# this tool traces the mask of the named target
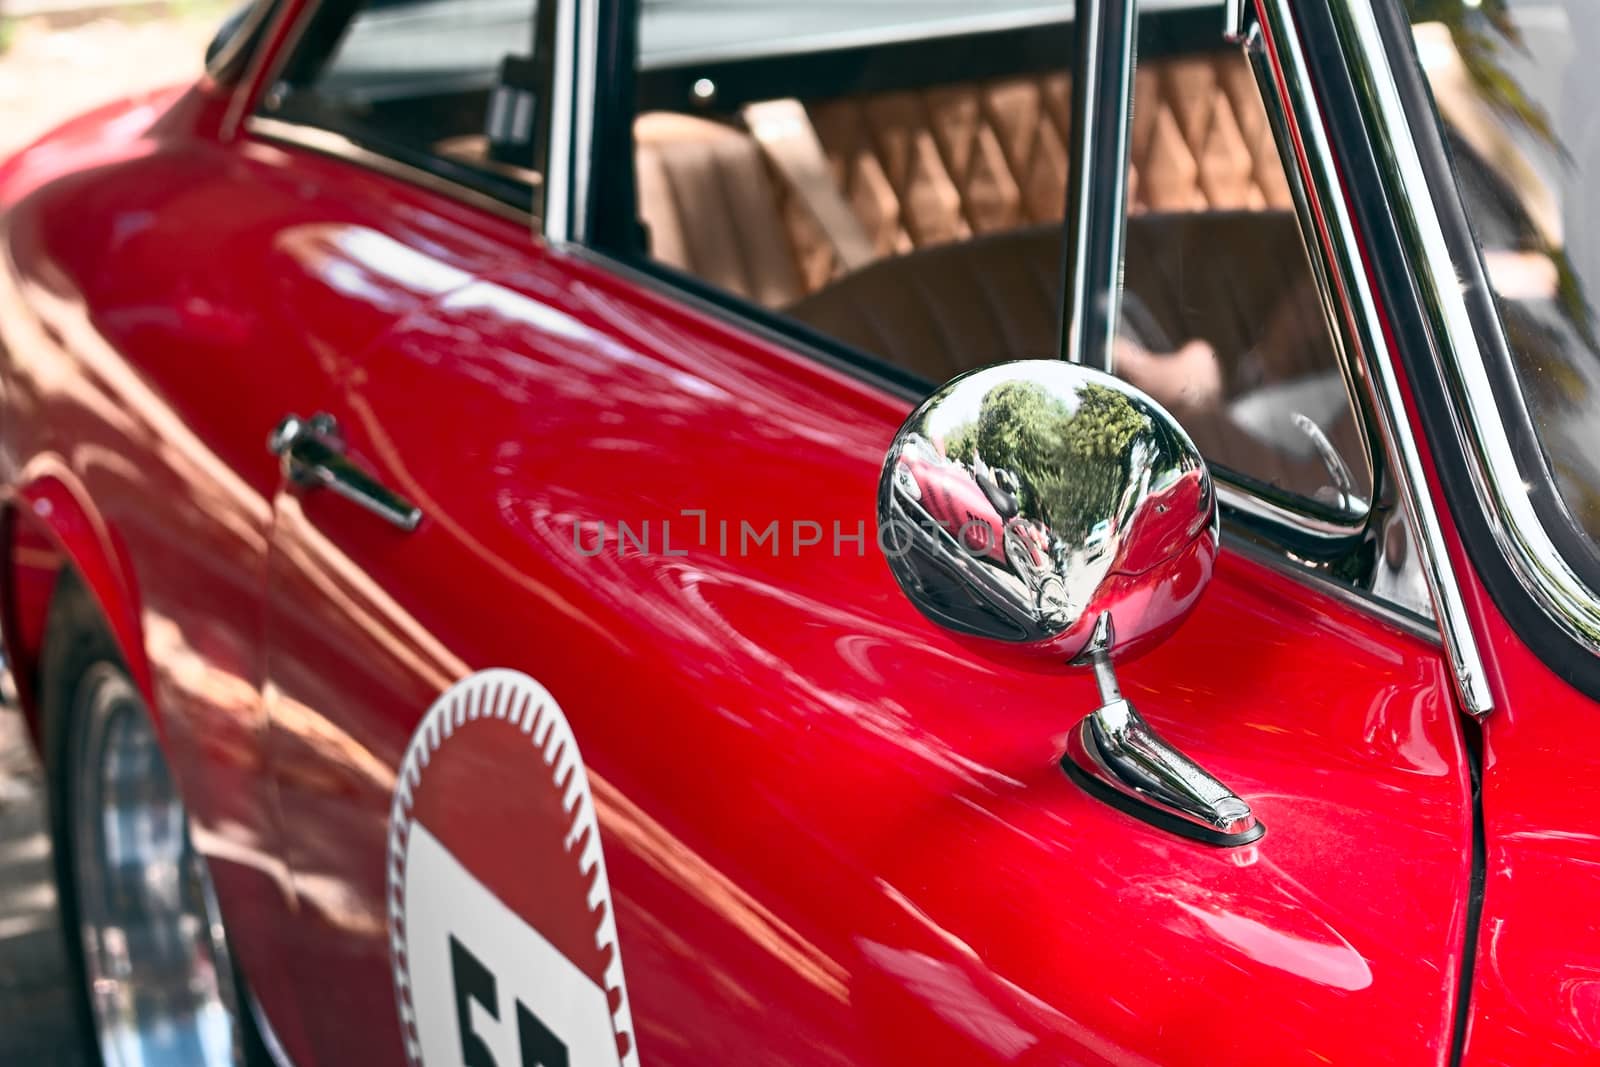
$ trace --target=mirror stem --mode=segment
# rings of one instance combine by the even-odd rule
[[[1209,844],[1231,848],[1258,840],[1266,830],[1247,803],[1203,768],[1167,742],[1121,694],[1111,657],[1114,633],[1110,612],[1103,612],[1097,620],[1092,637],[1078,660],[1091,662],[1103,703],[1073,730],[1061,765],[1070,777],[1092,795],[1160,828]]]
[[[1123,700],[1110,655],[1114,637],[1112,614],[1106,610],[1097,618],[1094,630],[1083,652],[1079,657],[1079,663],[1086,659],[1092,666],[1103,706]]]

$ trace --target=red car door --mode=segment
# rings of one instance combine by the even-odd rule
[[[1127,669],[1125,683],[1157,724],[1247,798],[1270,828],[1258,845],[1222,852],[1165,835],[1082,794],[1054,766],[1060,736],[1094,698],[1088,681],[995,671],[921,619],[899,595],[871,546],[871,505],[882,453],[907,404],[669,303],[575,259],[530,247],[525,271],[471,285],[384,338],[331,409],[374,474],[422,507],[422,524],[409,535],[327,492],[280,495],[272,561],[269,676],[274,726],[290,716],[297,740],[279,783],[300,884],[321,887],[283,943],[304,979],[305,1015],[322,1063],[401,1047],[385,913],[394,772],[424,713],[444,689],[473,670],[502,666],[530,674],[563,706],[585,756],[607,860],[636,1043],[649,1062],[895,1063],[908,1062],[1184,1062],[1198,1049],[1233,1062],[1281,1063],[1352,1057],[1443,1062],[1459,969],[1471,824],[1463,754],[1439,649],[1257,563],[1228,552],[1195,617],[1166,646]],[[781,545],[719,550],[719,525],[777,521]],[[651,529],[649,551],[618,541],[616,523]],[[835,519],[847,535],[866,522],[868,546],[830,544]],[[795,547],[791,531],[822,522],[824,545]],[[459,804],[497,809],[465,783]]]
[[[525,239],[508,269],[462,279],[402,318],[342,376],[308,383],[294,414],[328,416],[277,492],[270,552],[265,688],[279,801],[299,908],[278,934],[301,995],[293,1051],[302,1063],[433,1061],[429,1019],[447,1020],[446,1054],[474,1062],[886,1064],[1447,1061],[1465,938],[1473,808],[1448,667],[1436,642],[1230,542],[1196,614],[1173,638],[1123,671],[1124,688],[1161,730],[1247,800],[1270,829],[1257,844],[1224,851],[1174,837],[1089,797],[1056,766],[1064,734],[1096,701],[1092,681],[996,668],[923,619],[898,592],[876,545],[872,506],[885,448],[911,405],[903,391],[828,365],[596,257]],[[436,251],[415,244],[404,269],[427,272]]]

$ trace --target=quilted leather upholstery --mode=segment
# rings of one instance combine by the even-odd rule
[[[813,104],[808,111],[845,194],[881,255],[897,254],[982,233],[1000,231],[1063,217],[1068,160],[1064,131],[1070,126],[1069,78],[1062,74],[950,86],[922,92],[891,92]],[[822,236],[801,206],[786,196],[781,208],[793,238],[805,284],[812,290],[839,271]]]
[[[1198,56],[1176,57],[1141,65],[1138,71],[1130,148],[1131,168],[1130,208],[1133,212],[1291,209],[1292,199],[1254,76],[1242,54],[1234,50]]]
[[[813,103],[807,108],[845,194],[881,254],[888,255],[1033,223],[1059,220],[1063,216],[1068,175],[1068,135],[1071,125],[1069,76],[1060,73],[962,84],[917,92],[888,92]],[[1133,212],[1288,208],[1291,199],[1253,76],[1238,51],[1221,52],[1141,62],[1137,76],[1130,158],[1130,207]],[[814,222],[779,182],[780,209],[792,240],[805,290],[813,291],[842,271]]]

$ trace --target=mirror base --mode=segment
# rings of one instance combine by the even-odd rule
[[[1154,805],[1149,801],[1108,783],[1080,767],[1069,753],[1062,756],[1059,764],[1070,779],[1092,797],[1157,828],[1208,845],[1225,848],[1237,847],[1259,841],[1267,829],[1262,821],[1252,817],[1250,828],[1239,832],[1226,832],[1207,827]]]
[[[1106,701],[1070,732],[1060,767],[1089,794],[1156,827],[1198,841],[1229,848],[1259,840],[1267,828],[1236,793],[1166,741],[1115,688],[1109,663],[1098,662]]]
[[[1103,703],[1071,732],[1061,763],[1066,774],[1092,795],[1144,821],[1178,835],[1220,847],[1236,847],[1261,839],[1266,829],[1245,801],[1195,762],[1167,742],[1122,695],[1110,654],[1116,640],[1111,613],[1100,614],[1089,642],[1079,662],[1092,665]]]

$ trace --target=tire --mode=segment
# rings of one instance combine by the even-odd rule
[[[64,569],[52,602],[41,669],[40,705],[50,797],[51,826],[60,908],[87,1062],[112,1067],[141,1062],[179,1063],[199,1067],[271,1067],[248,1011],[247,993],[234,970],[205,862],[191,844],[188,817],[169,774],[148,711],[96,609],[76,577]]]

